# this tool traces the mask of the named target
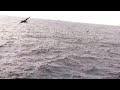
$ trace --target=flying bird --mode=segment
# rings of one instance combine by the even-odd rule
[[[29,17],[26,19],[21,21],[20,23],[27,23],[27,20],[31,18]]]

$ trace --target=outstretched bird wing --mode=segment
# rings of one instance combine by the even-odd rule
[[[27,17],[29,18],[25,19],[26,22],[30,17]]]
[[[20,23],[26,22],[30,17],[29,17],[26,19],[21,21]]]

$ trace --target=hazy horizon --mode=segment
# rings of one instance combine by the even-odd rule
[[[0,15],[10,16],[25,17],[31,16],[33,18],[45,19],[58,20],[68,21],[77,22],[89,23],[98,24],[113,25],[119,25],[120,27],[120,11],[0,11]]]

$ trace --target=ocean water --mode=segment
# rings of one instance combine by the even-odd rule
[[[120,27],[118,26],[102,25],[82,23],[66,22],[54,20],[34,19],[32,18],[28,20],[28,23],[23,23],[19,24],[20,21],[24,19],[24,18],[17,17],[1,16],[0,19],[0,78],[3,79],[19,79],[17,78],[28,79],[110,79],[119,79],[120,77]]]

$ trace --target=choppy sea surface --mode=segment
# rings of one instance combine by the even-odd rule
[[[32,18],[28,20],[28,23],[25,23],[19,24],[20,21],[24,19],[24,18],[17,17],[1,16],[0,19],[0,78],[3,79],[19,79],[17,78],[26,79],[119,79],[120,77],[120,27],[118,26],[114,26],[102,25],[82,23],[66,22],[54,20],[34,19]]]

